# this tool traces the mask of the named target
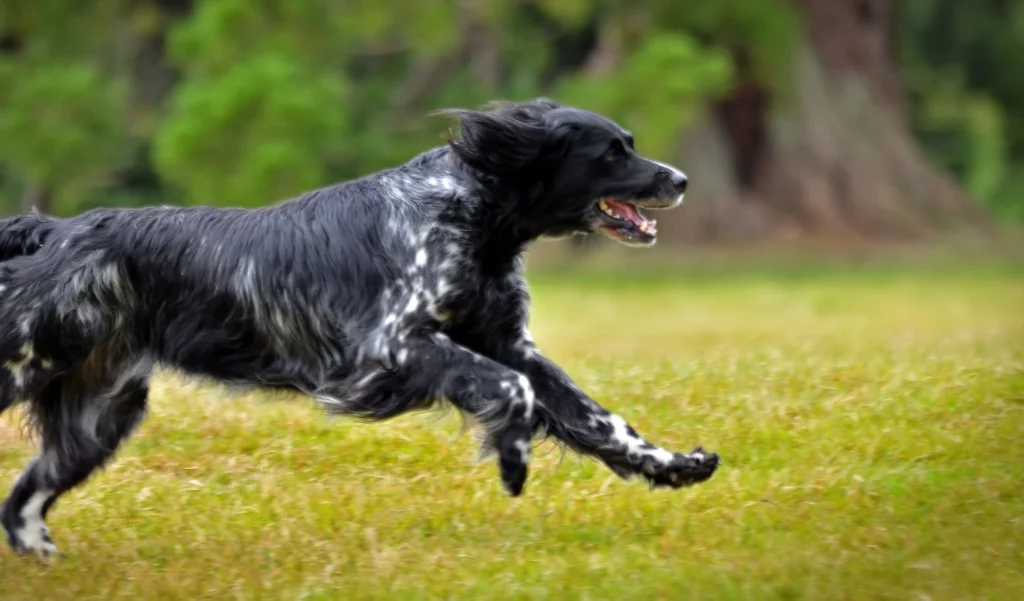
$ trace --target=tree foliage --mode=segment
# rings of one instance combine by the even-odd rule
[[[901,49],[906,84],[911,103],[911,116],[915,130],[933,156],[946,167],[961,177],[973,194],[1010,218],[1024,218],[1024,82],[1016,63],[1024,51],[1024,3],[990,0],[965,3],[952,0],[920,0],[899,3],[904,28]]]
[[[92,189],[102,186],[111,170],[125,159],[127,136],[123,119],[125,89],[116,82],[105,78],[89,65],[46,63],[31,69],[20,69],[10,64],[0,63],[0,88],[7,89],[0,101],[0,161],[28,187],[47,190],[62,208],[72,210]]]
[[[154,160],[158,172],[185,190],[189,203],[259,206],[329,182],[327,162],[342,149],[348,130],[345,112],[346,89],[345,80],[310,71],[278,54],[260,54],[233,65],[217,77],[206,77],[189,80],[175,91],[172,108],[154,140]]]
[[[558,97],[568,103],[587,107],[612,116],[630,125],[638,139],[643,141],[645,152],[667,158],[673,155],[678,129],[665,124],[691,122],[703,100],[710,95],[727,90],[731,75],[731,62],[723,53],[701,48],[691,36],[667,33],[653,36],[645,40],[624,60],[622,65],[609,75],[597,78],[584,76],[570,77],[563,82]],[[657,84],[658,93],[638,96],[636,92],[663,78],[668,80]],[[685,77],[665,77],[669,73],[685,73]]]
[[[411,155],[437,143],[447,124],[424,116],[443,106],[475,106],[494,98],[522,99],[544,94],[607,113],[635,130],[643,151],[667,160],[676,155],[679,131],[706,115],[707,104],[727,96],[738,81],[754,81],[771,92],[779,107],[793,89],[794,54],[802,39],[800,19],[791,2],[780,0],[208,0],[199,3],[182,0],[15,0],[0,7],[0,198],[14,199],[25,185],[45,187],[59,202],[51,209],[67,213],[95,204],[166,201],[255,206],[406,160]],[[948,0],[902,2],[902,52],[915,129],[931,151],[983,198],[1005,203],[1024,153],[1024,90],[1011,59],[1022,49],[1024,10],[1016,3],[987,0],[970,5]],[[146,174],[146,198],[139,193],[136,173]]]

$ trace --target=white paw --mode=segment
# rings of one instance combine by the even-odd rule
[[[59,555],[59,550],[50,538],[49,530],[43,523],[32,520],[14,531],[14,544],[15,550],[21,553],[33,553],[39,557],[44,559]]]

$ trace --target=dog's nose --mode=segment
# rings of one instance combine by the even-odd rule
[[[657,174],[663,179],[668,179],[671,184],[676,190],[680,194],[684,193],[687,187],[688,179],[684,173],[675,169],[663,169]]]
[[[684,193],[686,189],[688,184],[688,180],[687,176],[683,173],[679,171],[674,171],[676,172],[671,173],[671,180],[672,185],[676,188],[679,193]]]

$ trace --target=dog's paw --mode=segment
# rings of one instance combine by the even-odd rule
[[[49,561],[60,555],[59,549],[52,541],[48,527],[40,522],[23,524],[21,527],[5,528],[9,545],[18,554],[33,554],[45,561]]]
[[[644,471],[644,475],[650,483],[652,488],[663,487],[679,488],[696,484],[709,479],[715,472],[719,465],[719,455],[706,452],[700,447],[696,447],[690,454],[675,453],[669,463],[664,465],[648,465]]]
[[[521,495],[524,488],[528,473],[528,465],[532,448],[530,429],[524,424],[510,426],[498,436],[497,447],[502,482],[507,492],[514,497]]]

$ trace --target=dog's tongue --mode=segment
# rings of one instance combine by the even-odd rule
[[[604,202],[610,209],[614,217],[631,222],[640,229],[645,230],[649,227],[653,226],[657,222],[647,219],[645,216],[641,215],[635,206],[628,203],[611,200],[605,200]]]

